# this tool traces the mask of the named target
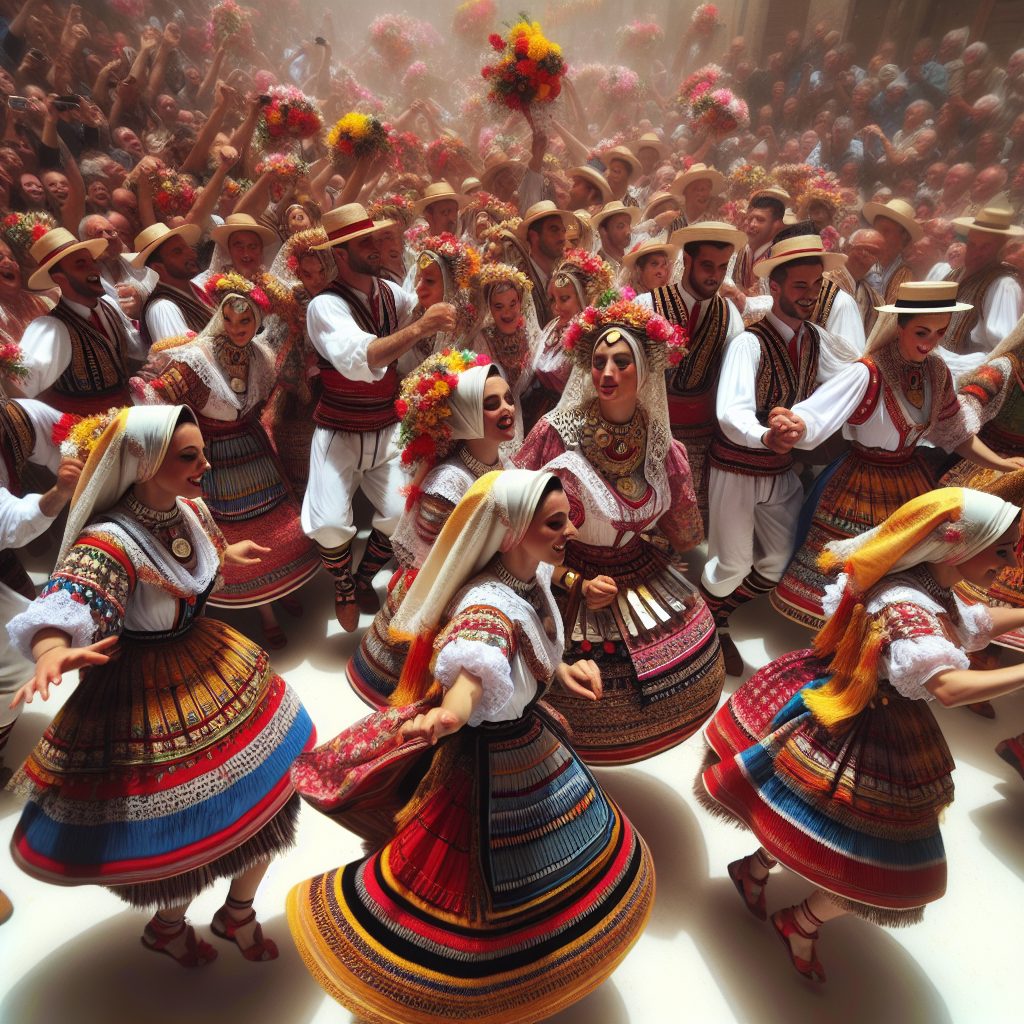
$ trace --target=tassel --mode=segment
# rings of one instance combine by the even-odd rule
[[[819,654],[828,654],[829,638],[825,635],[835,622],[837,631],[843,622],[849,623],[835,646],[830,667],[832,675],[828,683],[817,689],[804,692],[803,699],[806,707],[823,726],[832,729],[862,711],[877,693],[877,676],[883,638],[883,632],[879,624],[873,621],[860,601],[850,601],[854,605],[848,617],[844,613],[843,603],[816,639],[816,649]]]
[[[399,682],[389,700],[390,705],[399,707],[414,703],[422,699],[431,691],[433,682],[429,670],[433,652],[433,642],[436,635],[431,631],[419,633],[411,642]]]

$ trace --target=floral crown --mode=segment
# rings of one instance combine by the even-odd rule
[[[613,277],[613,271],[609,264],[595,254],[579,247],[566,250],[551,277],[555,282],[561,274],[577,278],[587,299],[592,299],[611,288]]]
[[[403,195],[399,193],[393,193],[374,200],[367,208],[367,212],[371,220],[393,219],[403,225],[409,225],[414,218],[413,204]]]
[[[628,298],[622,292],[612,289],[602,294],[597,301],[571,320],[562,337],[563,347],[580,366],[589,366],[593,350],[597,342],[606,331],[615,327],[621,327],[634,334],[642,341],[653,372],[678,364],[686,353],[687,334],[680,326],[672,324],[660,315]]]
[[[220,303],[227,294],[236,294],[249,299],[258,307],[263,314],[269,314],[271,310],[271,301],[265,291],[259,286],[236,272],[216,273],[208,279],[204,287],[206,294],[215,302]]]
[[[470,201],[463,210],[465,214],[475,215],[480,212],[485,212],[497,223],[516,217],[516,209],[512,204],[502,201],[489,192],[479,191],[472,196]]]
[[[513,285],[523,297],[532,290],[532,284],[526,274],[516,268],[504,263],[486,263],[480,269],[477,280],[478,286],[485,294],[496,285],[506,283]]]
[[[326,232],[322,227],[314,227],[294,234],[287,243],[288,251],[286,265],[293,273],[297,271],[300,260],[314,251],[314,247],[325,244],[328,240]]]
[[[61,457],[86,461],[104,432],[122,410],[118,407],[112,407],[105,412],[85,417],[70,413],[64,413],[51,429],[51,440],[60,450]]]
[[[4,238],[17,253],[23,255],[30,249],[33,244],[58,225],[55,219],[47,213],[34,211],[22,213],[13,212],[4,217],[0,229]]]
[[[503,245],[509,241],[510,236],[514,236],[521,223],[522,218],[514,216],[490,226],[483,232],[483,238],[485,242]]]
[[[462,290],[470,288],[481,268],[481,258],[477,249],[462,242],[452,234],[446,232],[439,235],[426,237],[423,241],[418,265],[422,267],[428,253],[435,254],[444,260],[448,268],[455,286]]]
[[[428,468],[447,455],[452,445],[451,429],[446,421],[451,416],[450,397],[458,388],[459,375],[472,367],[490,365],[489,356],[468,350],[445,349],[430,357],[403,379],[399,396],[395,402],[395,410],[401,420],[398,441],[401,452],[401,463],[411,471],[422,466]]]

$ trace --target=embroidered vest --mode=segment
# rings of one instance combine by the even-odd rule
[[[12,494],[20,494],[20,477],[35,446],[36,438],[34,427],[24,410],[17,402],[6,398],[0,398],[0,454],[7,472],[8,488]]]
[[[144,305],[141,320],[141,326],[143,337],[147,345],[151,345],[158,340],[151,337],[146,323],[146,313],[151,305],[159,299],[171,300],[185,319],[187,329],[198,334],[206,327],[212,318],[214,310],[195,297],[184,293],[161,282],[155,288]]]
[[[787,344],[768,319],[764,318],[747,327],[747,331],[758,339],[760,346],[760,359],[755,378],[756,417],[765,426],[771,409],[777,406],[790,408],[810,395],[815,390],[821,341],[818,327],[808,322],[808,332],[800,351],[799,366],[794,367],[790,360]],[[755,449],[733,443],[718,427],[709,450],[710,463],[720,470],[745,475],[780,475],[788,471],[793,461],[791,453],[782,455],[763,449]]]
[[[958,282],[958,301],[973,304],[973,309],[965,312],[955,312],[942,342],[944,348],[955,353],[963,353],[969,343],[969,337],[982,313],[982,307],[989,288],[1000,278],[1006,276],[1019,280],[1019,276],[1015,270],[1007,264],[995,263],[986,266],[969,277],[964,277],[964,269],[960,268],[949,273],[944,280]]]
[[[113,342],[88,320],[79,316],[62,299],[49,314],[65,326],[70,336],[71,358],[67,367],[48,391],[38,397],[60,410],[86,414],[106,410],[109,406],[131,404],[127,383],[130,375],[128,364],[128,339],[118,324],[118,338]]]
[[[824,278],[818,300],[811,318],[812,322],[822,328],[827,330],[827,323],[838,295],[842,290],[838,283]]]
[[[345,377],[321,356],[318,360],[322,392],[313,417],[317,425],[328,429],[355,433],[381,430],[398,422],[394,407],[399,383],[395,363],[391,363],[380,380],[371,382],[355,381]],[[389,286],[379,280],[380,312],[379,318],[358,296],[357,292],[335,280],[325,291],[334,293],[345,301],[360,329],[379,338],[388,336],[397,329],[398,317],[394,295]]]

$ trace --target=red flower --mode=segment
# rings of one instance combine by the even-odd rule
[[[505,49],[506,44],[503,38],[498,33],[493,33],[488,36],[488,40],[490,44],[496,51],[500,52]]]
[[[529,41],[526,37],[522,36],[517,39],[515,46],[515,52],[517,56],[524,57],[528,55],[529,49]]]

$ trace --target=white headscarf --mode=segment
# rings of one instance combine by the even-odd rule
[[[60,563],[93,516],[113,507],[135,483],[149,480],[156,474],[166,455],[173,433],[180,422],[198,422],[189,406],[140,406],[120,409],[103,431],[90,452],[70,504],[68,518],[58,557]]]
[[[487,380],[492,375],[501,376],[500,367],[493,363],[483,365],[476,365],[458,374],[456,387],[451,393],[448,404],[450,412],[447,422],[453,440],[463,440],[478,439],[484,437],[483,395]]]
[[[555,478],[553,474],[541,471],[507,469],[487,473],[474,482],[446,522],[391,623],[392,635],[409,640],[436,631],[447,608],[458,591],[487,565],[497,553],[515,548],[523,539],[549,482]]]

